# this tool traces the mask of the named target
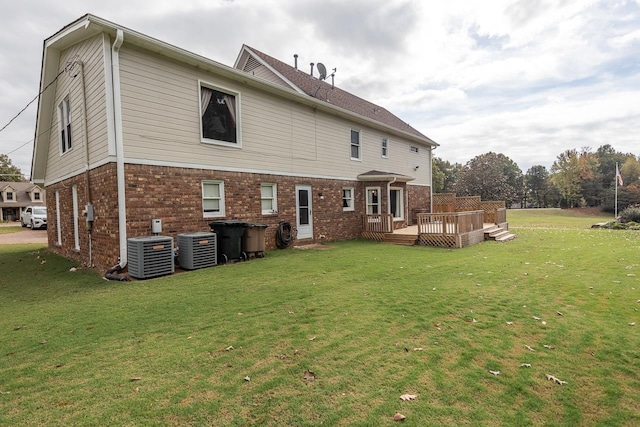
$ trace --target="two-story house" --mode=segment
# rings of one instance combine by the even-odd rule
[[[29,206],[45,206],[46,202],[45,192],[39,186],[26,182],[0,181],[0,221],[16,221],[20,220],[22,211]]]
[[[209,222],[222,218],[267,223],[266,248],[275,248],[275,229],[282,220],[291,223],[299,241],[351,239],[361,236],[363,214],[391,213],[394,228],[405,227],[413,209],[431,207],[431,159],[436,143],[383,108],[335,87],[326,78],[280,61],[245,45],[232,68],[92,15],[85,15],[45,40],[32,171],[32,182],[45,185],[48,192],[49,246],[62,255],[102,268],[127,264],[127,239],[151,234],[151,219],[162,219],[163,235],[209,230]]]

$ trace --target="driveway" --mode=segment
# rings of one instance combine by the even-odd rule
[[[18,232],[5,234],[0,234],[0,244],[17,244],[38,243],[46,245],[48,241],[47,238],[47,230],[33,230],[25,228]]]

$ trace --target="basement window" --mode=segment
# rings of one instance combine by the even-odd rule
[[[354,211],[354,188],[352,187],[344,187],[342,190],[342,203],[343,211]]]
[[[261,198],[262,214],[277,214],[277,187],[275,183],[261,183]]]
[[[239,121],[239,93],[207,85],[201,84],[200,89],[201,141],[207,143],[211,143],[231,146],[236,147],[240,147]]]
[[[208,218],[221,217],[225,216],[224,189],[224,181],[202,181],[202,193],[203,215],[204,218]]]

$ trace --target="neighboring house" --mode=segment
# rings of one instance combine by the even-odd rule
[[[46,185],[48,193],[49,247],[63,255],[100,268],[127,265],[127,238],[151,235],[151,219],[162,219],[163,235],[209,230],[212,220],[229,219],[267,223],[266,248],[275,248],[275,231],[280,221],[290,222],[300,242],[359,238],[365,213],[392,213],[395,228],[405,227],[413,209],[430,209],[432,150],[437,144],[383,108],[348,93],[250,47],[244,46],[232,68],[88,14],[45,40],[38,111],[32,168],[32,182]]]
[[[22,213],[27,206],[46,206],[46,201],[45,191],[37,185],[26,182],[14,182],[0,181],[0,221],[18,221]]]

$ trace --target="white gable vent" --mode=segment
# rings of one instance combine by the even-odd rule
[[[193,232],[195,233],[177,234],[178,252],[178,262],[181,268],[191,270],[215,266],[217,263],[217,257],[216,234],[209,232]]]
[[[150,278],[170,274],[174,272],[173,246],[173,238],[166,236],[147,236],[143,237],[129,238],[127,242],[128,252],[128,270],[130,275],[135,278],[142,279]]]

